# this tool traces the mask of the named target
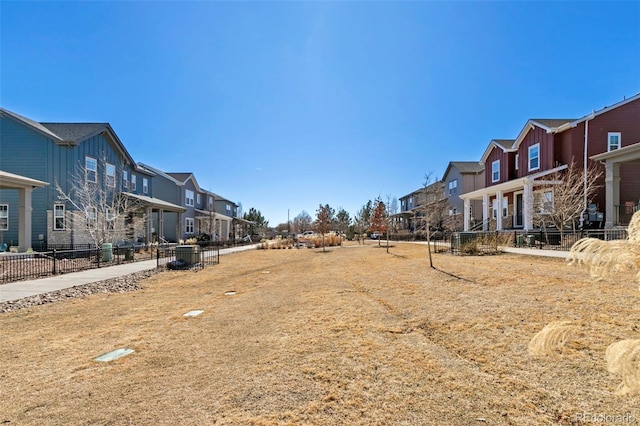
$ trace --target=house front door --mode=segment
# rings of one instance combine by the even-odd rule
[[[523,193],[516,193],[515,196],[515,202],[514,227],[522,228],[524,226],[523,209]]]

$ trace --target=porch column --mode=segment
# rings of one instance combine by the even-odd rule
[[[471,219],[470,214],[471,216],[470,205],[470,200],[468,199],[464,199],[464,231],[468,231],[470,228],[470,223]]]
[[[145,243],[147,244],[151,243],[152,235],[152,223],[153,225],[152,207],[148,205],[145,209]]]
[[[523,208],[524,230],[528,231],[533,229],[533,210],[534,206],[533,185],[530,181],[526,181],[524,185],[523,200]]]
[[[488,225],[490,216],[489,211],[490,211],[489,200],[489,195],[487,194],[483,194],[482,205],[483,214],[482,217],[482,228],[483,232],[488,230]]]
[[[162,243],[166,240],[164,235],[163,220],[164,211],[161,207],[158,211],[158,229],[157,231],[158,243]]]
[[[496,212],[496,230],[501,230],[503,229],[502,216],[502,204],[503,192],[501,191],[497,191],[496,196],[496,203],[497,207]]]
[[[618,224],[619,222],[620,191],[620,163],[615,163],[611,161],[607,160],[605,164],[605,228],[608,229],[612,228]]]
[[[19,252],[25,252],[31,247],[32,233],[32,194],[33,188],[29,187],[30,188],[18,188],[19,200],[18,208],[19,212],[18,239],[18,248]]]

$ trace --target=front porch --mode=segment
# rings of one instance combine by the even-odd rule
[[[637,195],[633,200],[621,200],[621,191],[620,186],[621,182],[620,173],[620,168],[621,164],[630,164],[640,167],[640,143],[636,143],[612,151],[592,156],[591,159],[604,163],[605,167],[605,229],[609,229],[628,225],[632,215],[639,209],[640,202]]]

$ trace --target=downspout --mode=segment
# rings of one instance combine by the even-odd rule
[[[593,110],[585,122],[584,147],[583,170],[583,209],[580,216],[580,226],[581,230],[584,226],[585,214],[588,208],[587,192],[588,186],[588,178],[587,174],[588,166],[587,162],[588,158],[587,149],[588,151],[588,126],[589,120],[594,119],[594,111]]]

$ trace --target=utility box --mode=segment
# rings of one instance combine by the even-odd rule
[[[200,263],[200,253],[198,245],[180,245],[176,247],[176,260],[190,266],[195,264]]]
[[[111,262],[113,259],[113,248],[112,243],[103,243],[101,247],[102,261],[105,262]]]

